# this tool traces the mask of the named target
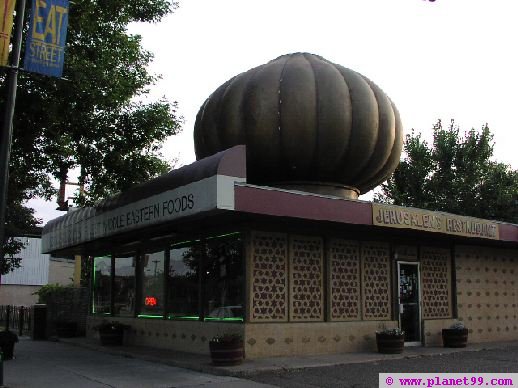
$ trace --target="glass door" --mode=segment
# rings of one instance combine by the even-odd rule
[[[421,345],[420,298],[419,263],[411,262],[397,262],[398,272],[398,280],[399,296],[398,300],[399,308],[399,321],[400,327],[405,333],[405,346],[416,346]]]

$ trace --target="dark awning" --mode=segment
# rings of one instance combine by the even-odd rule
[[[234,182],[246,182],[246,152],[244,146],[236,146],[191,164],[169,172],[112,197],[105,199],[95,206],[71,210],[65,215],[48,222],[43,229],[42,240],[42,251],[46,253],[78,245],[101,238],[194,215],[198,213],[216,210],[233,210]]]

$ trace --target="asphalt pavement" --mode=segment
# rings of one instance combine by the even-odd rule
[[[470,373],[474,374],[485,373],[502,373],[506,375],[510,373],[518,373],[518,346],[515,342],[507,345],[501,344],[497,347],[491,344],[486,347],[467,348],[463,351],[457,352],[415,355],[407,358],[391,359],[381,359],[369,362],[353,363],[321,367],[299,369],[266,371],[250,375],[249,378],[262,383],[289,388],[325,388],[329,387],[352,388],[371,388],[378,387],[380,373],[401,373],[403,378],[405,373],[415,373],[419,375],[425,373]]]
[[[378,386],[378,374],[392,372],[435,373],[518,373],[518,342],[471,344],[466,348],[456,349],[437,347],[424,347],[406,348],[402,355],[385,355],[372,352],[311,356],[277,357],[254,360],[245,359],[242,365],[231,367],[212,367],[209,355],[197,355],[170,350],[131,346],[103,347],[95,340],[84,338],[63,339],[59,342],[45,341],[34,341],[23,337],[15,348],[15,360],[4,361],[4,385],[8,387],[44,388],[51,387],[93,388],[104,387],[160,387],[263,388],[272,387],[307,388],[320,387],[369,388]]]

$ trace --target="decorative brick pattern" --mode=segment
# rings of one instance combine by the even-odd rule
[[[517,278],[518,270],[518,253],[512,250],[478,247],[459,246],[455,248],[456,281],[458,314],[459,320],[463,321],[470,331],[469,337],[475,342],[514,340],[518,339],[518,282]]]
[[[361,299],[360,276],[360,258],[359,243],[355,241],[350,241],[338,239],[331,239],[327,248],[329,264],[328,270],[329,282],[329,320],[334,321],[361,320]]]
[[[390,281],[391,277],[390,264],[390,254],[389,245],[384,243],[368,242],[362,244],[361,253],[362,251],[362,283],[363,305],[363,320],[387,320],[391,318],[391,292]]]
[[[418,247],[415,245],[396,245],[394,248],[394,258],[399,261],[418,261]]]
[[[263,322],[288,321],[288,274],[287,251],[287,238],[285,234],[258,232],[252,233],[250,266],[251,270],[250,277],[250,322]]]
[[[451,318],[451,255],[448,249],[432,247],[422,247],[421,250],[422,304],[423,308],[422,314],[424,319]]]
[[[290,321],[322,321],[324,317],[323,288],[323,243],[322,239],[317,237],[297,236],[290,236]]]

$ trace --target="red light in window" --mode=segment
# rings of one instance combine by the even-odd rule
[[[148,296],[150,297],[145,297],[145,305],[148,306],[156,306],[157,304],[157,299],[154,297]]]

